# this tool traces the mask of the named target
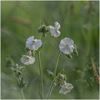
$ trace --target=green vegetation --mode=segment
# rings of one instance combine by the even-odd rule
[[[26,39],[30,36],[34,36],[37,38],[39,38],[41,34],[38,33],[38,28],[43,24],[52,25],[56,21],[58,21],[61,25],[61,36],[55,39],[56,38],[51,37],[49,33],[47,33],[46,37],[42,38],[44,45],[41,50],[41,62],[43,71],[44,85],[44,95],[45,99],[50,87],[50,83],[52,82],[52,78],[48,75],[47,69],[53,71],[56,66],[57,57],[58,55],[59,49],[58,45],[59,45],[61,39],[65,37],[69,37],[73,39],[78,48],[78,56],[74,55],[72,59],[68,59],[65,55],[62,54],[59,59],[58,68],[57,72],[64,70],[64,74],[66,74],[67,80],[68,82],[73,84],[74,88],[71,92],[65,95],[59,94],[58,89],[59,88],[54,88],[50,97],[48,98],[53,99],[98,99],[99,97],[99,78],[98,74],[99,70],[99,1],[44,1],[19,1],[21,2],[15,1],[2,1],[1,4],[1,76],[1,94],[2,98],[6,99],[17,98],[15,99],[21,98],[19,91],[17,88],[16,80],[14,75],[10,68],[9,63],[9,59],[13,59],[15,63],[20,63],[20,59],[22,55],[26,53],[25,44]],[[37,99],[41,98],[40,95],[40,81],[41,83],[40,76],[38,59],[38,55],[36,55],[36,60],[35,64],[28,66],[27,65],[23,72],[24,80],[29,83],[28,84],[27,89],[26,87],[23,91],[26,99]]]

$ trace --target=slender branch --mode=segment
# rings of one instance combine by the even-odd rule
[[[52,92],[54,88],[54,83],[53,85],[54,81],[53,81],[50,86],[49,93],[48,91],[47,99],[48,99]]]
[[[60,55],[60,51],[57,58],[55,69],[54,72],[54,78],[50,86],[50,88],[48,93],[47,98],[48,99],[52,92],[54,88],[54,82],[56,78],[56,75],[59,62]]]
[[[38,53],[39,67],[41,78],[41,97],[43,98],[44,97],[44,93],[43,88],[44,90],[43,83],[43,71],[41,66],[41,62],[40,51]]]
[[[20,91],[22,99],[25,99],[24,93],[22,88],[21,90],[20,88]]]
[[[50,83],[50,88],[48,93],[47,98],[48,99],[52,92],[54,88],[54,83],[57,77],[57,75],[53,80],[51,84]]]
[[[54,72],[54,76],[55,78],[56,74],[58,66],[60,55],[60,51],[57,58],[57,60]]]

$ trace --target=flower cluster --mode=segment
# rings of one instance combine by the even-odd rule
[[[23,63],[25,65],[29,65],[34,63],[35,61],[35,57],[33,56],[33,52],[34,52],[39,49],[42,45],[42,41],[39,39],[35,39],[34,36],[29,37],[26,41],[26,47],[28,50],[27,55],[22,55],[21,60],[20,58],[22,64]]]
[[[56,38],[60,36],[61,32],[59,31],[60,27],[60,24],[56,21],[54,24],[54,26],[50,25],[47,26],[45,25],[40,26],[38,30],[39,33],[43,33],[43,37],[47,31],[48,32],[52,35],[50,36],[52,36]]]
[[[22,56],[20,60],[22,64],[26,65],[30,65],[35,63],[35,53],[37,53],[36,50],[37,52],[43,45],[43,43],[41,39],[37,39],[33,36],[29,36],[31,37],[28,37],[25,44],[25,48],[27,49],[27,53],[23,55]],[[54,80],[56,76],[56,80],[54,81],[54,85],[57,86],[59,86],[60,90],[59,91],[60,94],[64,94],[65,95],[70,92],[73,88],[73,85],[72,84],[67,82],[66,80],[66,76],[63,74],[59,73],[56,75],[58,61],[59,59],[57,59],[57,63],[55,68],[55,72],[54,73],[50,71],[48,71],[49,74],[53,76]],[[66,55],[69,56],[71,56],[74,52],[77,53],[77,49],[75,44],[73,40],[71,38],[67,37],[66,37],[62,39],[59,44],[59,48],[60,52],[61,52]],[[43,33],[43,36],[45,36],[48,31],[52,37],[56,38],[60,36],[61,35],[60,28],[61,28],[60,24],[56,21],[55,23],[54,21],[54,25],[43,25],[39,27],[38,31],[39,33]],[[17,66],[10,68],[14,71],[18,81],[18,86],[21,88],[23,88],[25,84],[23,80],[22,69],[25,68],[17,64],[15,65]],[[41,74],[42,72],[41,77],[41,81],[42,85],[41,86],[41,91],[43,88],[42,89],[43,85],[43,74],[42,69],[40,63],[41,65],[40,57],[40,53],[38,52],[39,54],[39,68],[41,69],[40,72]],[[57,57],[59,58],[59,56]]]
[[[57,76],[57,77],[54,84],[59,86],[60,88],[59,93],[62,94],[66,95],[68,93],[73,89],[73,85],[71,83],[67,83],[66,80],[66,76],[63,74],[59,73]]]
[[[28,50],[27,54],[26,55],[22,55],[21,60],[20,58],[21,63],[24,63],[22,64],[27,65],[34,64],[35,60],[35,57],[33,56],[33,52],[37,51],[43,44],[42,40],[41,39],[37,39],[33,37],[35,36],[33,36],[29,37],[26,41],[26,45],[25,45]],[[76,53],[77,53],[77,49],[75,44],[73,40],[68,37],[66,37],[62,39],[59,44],[59,48],[60,52],[61,52],[66,55],[71,57],[71,54],[75,52]],[[55,25],[47,25],[49,26],[44,25],[40,26],[38,30],[39,33],[43,33],[43,35],[44,37],[46,33],[49,32],[51,35],[52,36],[55,38],[59,37],[61,34],[60,30],[59,30],[61,26],[60,25],[57,21],[53,24]],[[57,77],[57,79],[55,83],[56,85],[57,83],[60,87],[59,93],[66,94],[70,92],[72,90],[73,86],[71,83],[67,83],[66,80],[65,75],[61,74],[60,73]]]
[[[71,54],[75,52],[77,55],[77,49],[75,44],[73,40],[68,37],[66,37],[60,41],[59,48],[62,53],[71,57]],[[41,25],[43,26],[39,27],[39,32],[40,32],[44,34],[47,32],[49,32],[51,35],[52,36],[55,38],[59,37],[61,34],[60,30],[59,30],[61,26],[60,25],[57,21],[54,23],[54,26],[50,25],[46,26],[47,25]]]

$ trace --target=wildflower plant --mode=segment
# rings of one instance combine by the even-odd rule
[[[18,84],[19,88],[21,88],[21,90],[26,87],[24,86],[26,85],[24,81],[23,73],[23,69],[25,69],[25,66],[28,66],[33,64],[33,66],[36,61],[36,55],[35,55],[37,52],[38,56],[38,61],[40,74],[41,80],[40,85],[41,83],[41,87],[40,89],[41,93],[41,97],[42,99],[45,98],[49,98],[51,94],[52,93],[54,88],[57,86],[59,89],[59,93],[65,95],[67,95],[68,92],[69,94],[74,87],[71,83],[69,83],[66,77],[66,74],[59,72],[57,74],[57,72],[59,61],[61,54],[62,52],[64,56],[65,55],[66,55],[70,57],[71,58],[72,58],[72,54],[75,52],[77,55],[77,49],[76,45],[72,39],[68,37],[63,38],[60,42],[59,40],[58,50],[59,48],[59,52],[56,62],[56,66],[55,64],[54,70],[53,72],[47,69],[46,69],[49,75],[50,74],[52,76],[52,80],[50,81],[52,81],[49,88],[48,92],[45,97],[44,92],[44,83],[43,79],[44,81],[43,69],[41,65],[42,61],[41,63],[41,57],[40,53],[42,48],[41,47],[46,45],[43,45],[44,43],[41,38],[39,39],[35,38],[37,37],[31,36],[26,39],[26,41],[25,46],[27,50],[26,54],[22,55],[20,59],[21,65],[17,64],[14,65],[16,66],[12,66],[11,69],[15,74]],[[42,25],[38,28],[38,32],[42,35],[41,36],[45,37],[45,36],[48,32],[52,37],[56,38],[60,36],[61,35],[60,28],[61,28],[60,23],[56,21],[55,23],[54,21],[54,25]],[[23,98],[25,98],[24,95]],[[23,92],[22,95],[24,94]]]
[[[11,64],[11,67],[10,67],[12,71],[13,72],[17,82],[17,86],[19,90],[20,89],[21,98],[24,99],[25,98],[24,95],[23,89],[27,86],[26,82],[24,80],[23,74],[24,66],[22,66],[18,64]]]

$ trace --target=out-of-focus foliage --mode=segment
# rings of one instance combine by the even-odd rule
[[[15,98],[21,98],[18,90],[16,84],[16,80],[10,68],[9,63],[9,59],[13,59],[18,64],[21,56],[22,55],[26,53],[25,46],[25,42],[27,38],[28,37],[33,35],[37,38],[41,37],[40,36],[40,35],[37,31],[39,26],[45,23],[48,25],[54,23],[54,21],[58,21],[61,25],[61,35],[60,37],[55,39],[49,35],[49,32],[45,38],[43,38],[44,45],[41,51],[42,67],[44,71],[44,83],[45,97],[47,93],[50,85],[51,79],[47,72],[47,68],[48,69],[52,71],[54,70],[57,57],[58,53],[58,46],[61,39],[67,36],[73,39],[77,45],[79,54],[78,56],[74,56],[71,60],[66,57],[67,56],[61,55],[60,60],[58,67],[58,71],[60,71],[64,69],[64,73],[65,73],[67,77],[67,81],[73,84],[74,88],[71,92],[66,95],[59,94],[58,90],[56,87],[52,93],[50,98],[56,99],[66,99],[64,98],[73,99],[81,99],[79,98],[86,99],[98,99],[99,97],[99,91],[98,87],[99,87],[98,79],[95,73],[98,74],[99,65],[99,2],[97,1],[62,1],[46,1],[28,1],[19,1],[21,2],[15,1],[2,1],[1,4],[1,60],[2,66],[1,73],[2,77],[1,82],[1,88],[2,98],[8,99]],[[30,66],[26,66],[26,67],[24,71],[24,80],[29,82],[28,88],[24,89],[25,98],[31,99],[34,98],[40,98],[40,92],[39,88],[40,84],[40,77],[38,64],[37,57],[36,60],[35,64]]]

